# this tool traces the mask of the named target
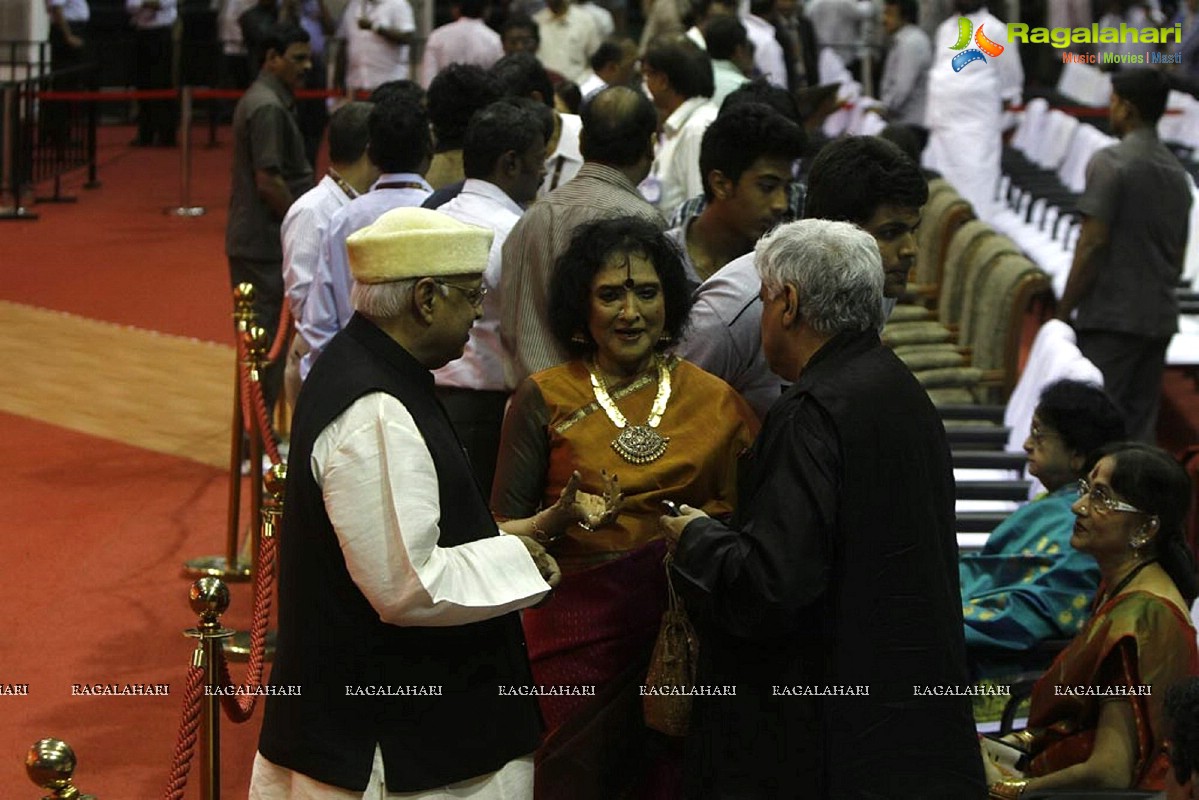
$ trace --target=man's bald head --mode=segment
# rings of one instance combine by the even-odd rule
[[[605,89],[593,96],[582,111],[582,133],[580,139],[580,149],[585,161],[601,163],[615,167],[631,167],[644,158],[658,123],[657,114],[650,100],[642,93],[626,87],[617,86]]]

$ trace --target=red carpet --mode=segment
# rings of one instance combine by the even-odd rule
[[[0,298],[123,324],[232,344],[231,302],[224,248],[224,235],[230,179],[231,148],[228,128],[222,130],[225,144],[215,149],[206,148],[207,132],[194,131],[192,204],[205,207],[208,213],[195,219],[169,216],[162,211],[180,203],[180,150],[128,147],[133,128],[102,128],[99,152],[101,189],[83,190],[84,172],[71,173],[65,184],[78,199],[74,204],[38,203],[33,208],[39,220],[0,222],[0,235],[3,239]]]
[[[193,647],[180,633],[197,621],[187,604],[188,581],[180,576],[180,565],[186,558],[220,551],[227,486],[225,473],[206,467],[0,413],[0,485],[5,486],[5,511],[0,538],[0,563],[4,564],[5,621],[0,639],[0,684],[29,684],[29,697],[0,696],[0,782],[6,797],[39,797],[24,774],[23,756],[33,741],[50,735],[71,743],[80,762],[76,786],[101,798],[159,798],[169,769],[183,700],[183,682]],[[245,796],[260,714],[240,727],[223,721],[223,785],[231,797]],[[170,683],[170,697],[72,697],[72,684]],[[250,586],[234,585],[226,624],[243,630],[249,627]],[[243,673],[240,665],[233,666],[235,679]]]
[[[0,684],[29,684],[29,697],[0,696],[0,783],[6,797],[39,797],[23,773],[22,760],[29,745],[43,736],[61,737],[74,747],[80,763],[76,785],[104,800],[149,800],[160,796],[170,767],[192,645],[180,632],[195,623],[179,567],[186,558],[217,553],[223,548],[226,478],[220,470],[0,413],[0,486],[4,486],[4,512],[0,519],[0,556],[4,579],[0,587]],[[35,222],[0,222],[0,299],[60,310],[92,318],[231,344],[230,298],[223,244],[231,150],[226,127],[223,148],[206,149],[206,132],[195,132],[192,202],[209,210],[196,220],[165,216],[161,209],[179,204],[179,151],[126,148],[131,128],[103,129],[99,190],[72,189],[80,198],[75,205],[38,204]],[[223,791],[232,798],[245,796],[261,711],[241,727],[222,721]],[[72,683],[170,683],[169,697],[72,697]],[[1182,413],[1170,415],[1171,440],[1195,441],[1194,384],[1176,380],[1166,386]],[[236,584],[226,624],[243,630],[249,626],[250,587]],[[188,797],[198,797],[198,765],[194,765]],[[78,187],[83,176],[72,176],[67,187]],[[162,380],[170,380],[170,364],[164,364]]]
[[[223,551],[227,478],[220,470],[0,413],[0,483],[4,488],[4,513],[0,518],[0,561],[3,565],[0,684],[29,684],[29,697],[0,696],[0,782],[5,797],[41,797],[24,774],[23,759],[30,744],[49,735],[71,743],[79,761],[76,786],[105,800],[160,798],[170,768],[183,699],[183,683],[194,645],[180,633],[197,622],[186,601],[190,581],[181,575],[181,564],[189,558]],[[221,149],[195,148],[193,202],[209,209],[204,217],[188,219],[165,216],[162,209],[179,203],[179,150],[128,148],[130,128],[101,129],[100,189],[83,191],[81,172],[65,182],[77,204],[37,204],[38,221],[0,221],[0,298],[166,333],[231,344],[230,297],[223,245],[231,150],[226,127]],[[227,797],[245,797],[261,713],[240,727],[222,719],[223,788]],[[72,697],[72,683],[170,683],[168,697]],[[239,630],[250,627],[250,586],[235,585],[226,624]],[[193,765],[187,797],[198,797],[198,764]],[[243,665],[233,665],[235,680],[243,674]]]

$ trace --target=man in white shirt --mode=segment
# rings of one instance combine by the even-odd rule
[[[704,131],[715,118],[718,110],[709,100],[713,92],[713,75],[710,56],[683,35],[664,40],[658,40],[646,51],[642,60],[642,73],[645,85],[662,120],[660,136],[651,173],[641,187],[642,193],[668,220],[682,202],[703,190],[699,166],[699,152]]]
[[[86,0],[47,0],[47,10],[51,23],[48,37],[51,47],[51,62],[54,70],[65,68],[82,62],[85,42],[84,36],[90,16],[90,10]]]
[[[569,523],[602,523],[568,487],[559,502],[528,519],[504,523],[502,536],[434,393],[431,371],[460,356],[469,330],[481,312],[482,276],[493,234],[426,209],[404,208],[389,212],[347,240],[357,313],[314,370],[297,407],[292,430],[292,464],[280,539],[278,646],[270,677],[276,692],[267,699],[249,795],[253,800],[327,800],[400,795],[417,800],[461,795],[483,800],[532,797],[533,759],[542,728],[518,612],[541,601],[561,577],[557,565],[532,536],[557,533]]]
[[[805,13],[814,26],[816,37],[820,47],[830,48],[847,67],[859,60],[860,50],[863,43],[861,25],[863,20],[876,12],[872,3],[859,0],[811,0],[805,7]]]
[[[88,85],[88,70],[82,67],[88,60],[86,44],[86,28],[91,15],[87,0],[47,0],[46,6],[50,21],[48,37],[51,54],[51,69],[55,74],[51,86],[56,91],[67,91],[85,89]],[[40,107],[42,112],[43,139],[51,141],[58,147],[65,147],[69,140],[69,107],[63,103],[47,103]]]
[[[460,16],[455,21],[437,28],[431,32],[425,46],[421,65],[420,84],[427,89],[435,76],[450,63],[472,64],[487,70],[504,56],[500,35],[491,29],[482,19],[488,6],[487,0],[460,0],[457,4]]]
[[[126,0],[125,7],[135,28],[134,47],[134,85],[139,90],[169,89],[173,86],[172,67],[174,54],[173,31],[178,16],[176,0]],[[170,100],[139,101],[137,138],[132,142],[136,146],[174,146],[176,141],[177,111],[174,101]]]
[[[546,7],[532,16],[538,27],[540,41],[536,55],[546,68],[557,72],[570,81],[577,82],[586,69],[590,58],[599,47],[602,38],[590,14],[566,0],[548,0]]]
[[[379,171],[366,153],[369,134],[368,120],[373,106],[369,103],[354,101],[339,108],[331,117],[328,128],[329,166],[326,174],[316,186],[299,197],[291,206],[281,224],[282,263],[284,290],[293,320],[300,320],[319,260],[321,242],[332,216],[352,200],[368,190],[379,176]],[[285,370],[284,387],[289,406],[294,407],[300,384],[299,361],[309,348],[303,337],[297,334],[293,339]]]
[[[736,16],[715,16],[703,27],[703,34],[712,63],[714,90],[711,103],[719,109],[725,98],[746,83],[754,68],[752,47],[744,24]]]
[[[410,78],[410,58],[409,47],[415,31],[414,15],[408,0],[350,0],[344,12],[338,34],[346,43],[347,51],[346,85],[350,91],[363,90],[369,91],[390,80],[406,79]]]
[[[605,39],[590,60],[590,67],[579,83],[580,94],[584,102],[592,95],[609,86],[631,86],[637,75],[635,68],[638,56],[637,45],[631,38]]]
[[[775,0],[753,0],[749,6],[749,12],[741,14],[740,18],[746,29],[754,51],[754,63],[759,74],[764,77],[773,85],[788,88],[788,77],[783,48],[777,39],[775,27],[770,20],[773,16]]]
[[[918,6],[916,0],[886,0],[883,12],[883,27],[890,39],[890,45],[884,65],[881,82],[881,100],[892,122],[924,127],[928,71],[932,61],[932,46],[927,36],[917,24]]]
[[[368,122],[370,137],[367,153],[381,174],[370,190],[334,213],[322,238],[319,261],[297,330],[311,348],[301,359],[300,376],[304,380],[323,349],[348,322],[353,312],[351,300],[351,277],[346,246],[349,235],[373,222],[384,213],[394,208],[420,205],[433,190],[423,178],[431,160],[431,144],[427,114],[418,103],[407,97],[389,95],[375,104]]]
[[[505,408],[515,382],[500,339],[501,282],[502,246],[527,205],[535,198],[545,172],[546,140],[553,127],[549,109],[530,100],[513,98],[495,103],[473,115],[464,140],[463,161],[466,180],[460,193],[437,210],[465,223],[491,229],[494,234],[482,285],[486,290],[480,319],[473,325],[463,356],[434,372],[438,396],[469,456],[480,485],[488,493],[492,484]]]
[[[503,57],[491,71],[501,81],[508,96],[528,98],[545,105],[552,110],[554,121],[553,133],[547,143],[549,153],[546,160],[546,173],[538,196],[543,197],[572,179],[583,166],[579,138],[582,127],[581,116],[557,111],[554,107],[554,97],[553,86],[544,66],[529,52],[516,52]]]
[[[614,35],[615,31],[615,22],[611,11],[591,0],[578,0],[576,6],[590,14],[595,24],[601,40],[606,39]]]
[[[1005,48],[1001,55],[965,64],[958,72],[953,68],[953,58],[959,53],[977,46],[972,39],[965,49],[953,51],[959,35],[959,18],[954,15],[940,24],[934,42],[933,53],[937,54],[929,71],[926,122],[930,135],[923,157],[923,166],[939,171],[950,184],[969,201],[980,219],[991,220],[1001,207],[995,197],[1000,174],[1001,144],[1004,109],[1021,101],[1024,75],[1016,43],[1007,41],[1006,26],[987,10],[982,0],[954,0],[957,12],[970,21],[973,34],[982,29],[986,38]]]

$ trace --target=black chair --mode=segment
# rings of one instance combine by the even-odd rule
[[[959,512],[955,515],[956,533],[989,533],[1009,515],[1007,513],[985,512]]]

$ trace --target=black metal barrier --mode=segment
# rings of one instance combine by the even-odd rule
[[[97,103],[84,100],[80,92],[66,90],[86,85],[88,75],[96,70],[94,65],[82,65],[54,71],[47,70],[46,45],[40,42],[5,42],[0,55],[10,60],[0,63],[0,173],[0,197],[8,197],[9,206],[0,199],[0,220],[34,220],[38,216],[27,208],[29,202],[72,202],[75,198],[63,194],[62,178],[69,173],[85,167],[88,171],[85,188],[97,188]],[[34,187],[52,181],[52,194],[34,197]]]

